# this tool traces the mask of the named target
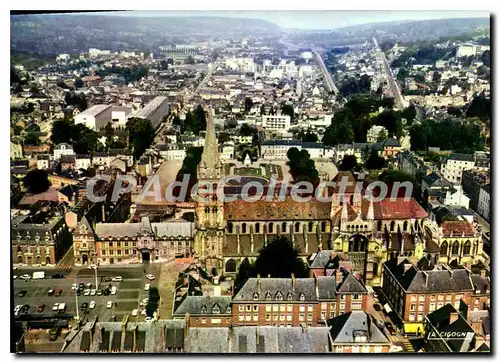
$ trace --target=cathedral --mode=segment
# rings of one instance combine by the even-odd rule
[[[475,261],[472,252],[482,254],[482,243],[478,234],[464,227],[454,226],[458,231],[465,230],[460,236],[456,233],[457,242],[452,242],[453,247],[448,248],[451,226],[444,230],[428,219],[428,214],[415,199],[387,198],[377,202],[371,202],[360,193],[355,193],[355,176],[349,172],[339,172],[333,181],[340,181],[342,177],[347,177],[353,186],[342,191],[336,189],[330,190],[327,202],[313,198],[308,202],[295,201],[288,194],[283,201],[272,197],[251,202],[240,200],[224,202],[216,191],[220,179],[230,175],[224,175],[225,169],[220,157],[211,110],[208,110],[205,146],[198,167],[198,185],[208,184],[212,186],[210,194],[205,192],[205,198],[196,202],[194,252],[200,262],[214,274],[235,274],[242,260],[247,257],[252,261],[258,256],[259,250],[277,236],[284,235],[288,237],[305,261],[320,250],[328,250],[344,259],[348,259],[353,271],[361,276],[366,283],[380,286],[383,261],[401,256],[418,259],[425,257],[437,263],[456,257],[458,263]],[[250,175],[239,184],[224,188],[224,195],[241,193],[245,181],[254,180]],[[257,180],[266,188],[269,181],[260,176]]]

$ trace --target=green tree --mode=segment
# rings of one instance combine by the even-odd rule
[[[297,138],[304,142],[318,142],[318,135],[315,133],[309,128],[307,131],[308,132],[305,132],[302,130],[298,133]]]
[[[110,148],[113,142],[114,138],[114,129],[111,123],[112,122],[108,122],[105,127],[104,131],[104,135],[106,138],[106,144],[107,148]]]
[[[239,267],[238,272],[235,279],[234,286],[234,295],[237,293],[249,278],[256,276],[253,265],[252,265],[249,260],[247,256],[241,263]]]
[[[247,97],[245,99],[245,114],[248,114],[253,106],[253,102],[251,98]]]
[[[387,132],[384,130],[383,130],[378,134],[377,141],[377,142],[381,142],[385,141],[388,137]]]
[[[298,250],[294,248],[290,240],[284,236],[280,236],[273,240],[260,250],[254,265],[254,274],[258,274],[264,277],[270,276],[277,278],[289,278],[293,272],[296,278],[308,277],[307,268],[301,258],[299,257]]]
[[[31,145],[36,146],[40,145],[40,140],[38,136],[34,133],[28,133],[24,138],[24,144],[27,145]]]
[[[481,56],[481,59],[484,65],[489,68],[491,65],[491,54],[490,50],[486,50]]]
[[[315,166],[314,161],[310,157],[309,153],[305,150],[299,150],[294,147],[289,149],[287,153],[288,159],[287,164],[290,169],[290,173],[295,181],[308,181],[315,185],[319,184],[319,174]]]
[[[184,63],[190,65],[194,65],[195,63],[195,62],[194,58],[190,55],[185,59]]]
[[[282,104],[281,108],[282,114],[290,116],[290,119],[293,120],[294,118],[294,109],[292,105],[286,104]]]
[[[373,149],[372,149],[370,153],[370,155],[367,161],[366,162],[365,167],[369,170],[376,170],[385,168],[385,160],[384,158],[379,156],[377,150]]]
[[[338,167],[339,171],[352,171],[358,168],[357,158],[353,155],[345,155],[342,160]]]
[[[83,80],[81,78],[77,77],[74,82],[75,88],[80,88],[84,86]]]
[[[48,178],[48,172],[45,170],[36,169],[29,171],[23,179],[23,184],[30,194],[37,194],[42,193],[48,190],[51,184]]]
[[[414,105],[410,105],[403,110],[401,116],[406,119],[407,125],[411,125],[415,119],[417,114],[417,113],[416,109]]]
[[[71,124],[67,121],[61,120],[57,120],[52,123],[51,136],[51,140],[54,145],[57,145],[61,143],[71,143]]]
[[[127,121],[126,129],[127,128],[129,136],[129,145],[133,146],[133,151],[134,159],[138,160],[146,150],[150,147],[154,140],[155,135],[155,131],[153,126],[150,120],[146,119],[136,118],[132,118]]]

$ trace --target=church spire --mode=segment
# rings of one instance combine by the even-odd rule
[[[198,171],[198,178],[203,179],[219,178],[221,176],[220,172],[221,166],[220,157],[218,149],[218,145],[213,121],[212,110],[210,107],[203,107],[206,114],[206,131],[205,142]]]

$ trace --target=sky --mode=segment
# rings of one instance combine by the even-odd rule
[[[161,16],[213,16],[263,19],[274,23],[284,28],[309,29],[331,29],[354,25],[378,22],[398,21],[407,20],[420,20],[454,18],[485,17],[489,17],[489,13],[484,11],[420,11],[365,11],[329,10],[317,11],[313,10],[307,11],[206,11],[152,11],[140,10],[142,11],[120,12],[107,13],[111,15],[136,16],[154,17]]]

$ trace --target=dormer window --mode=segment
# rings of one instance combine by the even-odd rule
[[[270,293],[268,291],[265,296],[265,300],[270,301],[272,298]]]
[[[280,301],[283,300],[283,295],[279,290],[276,294],[276,300]]]
[[[259,295],[256,291],[253,295],[253,300],[258,300],[259,299]]]
[[[231,314],[231,308],[229,305],[226,309],[226,314]]]
[[[204,314],[207,312],[207,308],[204,304],[201,308],[201,313]]]
[[[212,313],[215,314],[220,314],[220,309],[218,305],[219,304],[215,304],[212,309]]]
[[[305,301],[305,294],[304,293],[300,293],[299,298],[300,301]]]
[[[290,291],[287,295],[287,300],[289,301],[293,300],[293,296],[291,292]]]

